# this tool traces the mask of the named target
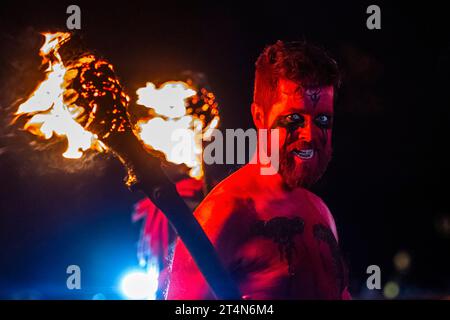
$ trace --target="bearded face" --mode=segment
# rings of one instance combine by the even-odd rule
[[[279,172],[286,187],[291,189],[299,187],[309,187],[317,181],[325,172],[332,155],[331,138],[333,111],[333,86],[328,86],[302,89],[299,84],[289,80],[281,79],[279,83],[279,101],[273,105],[267,118],[269,126],[274,129],[279,129],[279,147],[280,163]]]

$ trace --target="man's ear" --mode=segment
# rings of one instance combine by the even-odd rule
[[[255,103],[252,103],[251,108],[252,115],[254,123],[257,129],[260,129],[264,128],[264,112],[261,106]]]

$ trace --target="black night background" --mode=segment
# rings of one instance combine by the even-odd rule
[[[382,10],[382,30],[367,30],[366,25],[368,2],[306,1],[259,1],[254,3],[202,1],[169,2],[159,1],[78,1],[82,14],[82,27],[79,32],[88,47],[100,53],[112,63],[130,95],[148,81],[171,80],[185,70],[204,72],[218,99],[221,116],[220,128],[252,128],[251,109],[255,60],[264,46],[279,40],[304,39],[323,46],[333,54],[344,73],[343,86],[338,96],[333,140],[334,156],[327,173],[314,190],[328,205],[336,220],[342,248],[350,267],[351,284],[350,291],[356,299],[385,298],[383,290],[368,291],[366,287],[366,268],[373,264],[381,266],[383,287],[390,282],[398,284],[401,292],[395,298],[442,298],[450,294],[449,259],[450,220],[447,122],[449,116],[448,91],[450,68],[450,42],[448,22],[443,9],[428,3],[399,3],[375,1]],[[0,299],[91,299],[100,292],[105,299],[122,298],[116,288],[123,273],[137,265],[136,247],[141,225],[131,223],[131,213],[135,202],[142,198],[142,194],[130,192],[123,184],[124,171],[119,162],[101,155],[81,165],[62,158],[58,152],[47,153],[30,148],[28,134],[8,125],[17,99],[29,96],[40,78],[38,49],[43,44],[39,32],[65,30],[68,1],[3,1],[0,6],[0,263]],[[82,271],[82,289],[70,291],[66,287],[66,266],[78,264]],[[393,259],[401,251],[411,259],[408,271],[397,271]],[[209,169],[219,180],[237,168],[230,166],[216,166]]]

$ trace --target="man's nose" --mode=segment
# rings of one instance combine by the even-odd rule
[[[311,142],[312,140],[313,133],[312,130],[313,130],[311,121],[309,120],[305,120],[303,127],[301,127],[297,130],[299,130],[299,140],[307,142]]]

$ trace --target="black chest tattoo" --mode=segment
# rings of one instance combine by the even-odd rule
[[[258,220],[254,226],[254,235],[270,239],[278,245],[281,260],[285,260],[288,265],[288,271],[291,276],[295,275],[295,271],[293,265],[293,256],[296,250],[294,239],[296,235],[301,235],[304,231],[305,227],[305,223],[303,219],[299,217],[292,218],[282,217],[276,217],[266,221]],[[328,245],[331,255],[332,267],[337,283],[338,288],[342,292],[346,285],[346,270],[344,262],[342,258],[338,244],[330,228],[322,224],[314,224],[313,229],[313,236],[318,242],[322,242]]]
[[[298,217],[294,218],[280,217],[276,217],[267,221],[259,220],[255,225],[255,234],[270,239],[278,245],[281,260],[286,260],[288,264],[289,274],[293,275],[294,272],[292,264],[293,254],[295,250],[295,245],[294,238],[295,236],[303,233],[304,229],[304,220]]]

